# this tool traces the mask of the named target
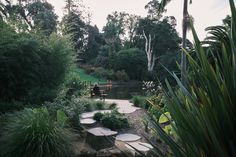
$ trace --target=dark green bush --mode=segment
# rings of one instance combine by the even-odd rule
[[[90,73],[94,72],[94,67],[92,65],[88,64],[81,64],[78,66],[84,70],[86,74],[92,74]]]
[[[97,67],[93,69],[95,70],[94,71],[92,75],[99,78],[105,78],[105,77],[107,74],[106,68],[105,70],[103,67]]]
[[[115,109],[117,106],[117,104],[115,103],[113,103],[109,105],[109,109]]]
[[[102,125],[105,127],[109,128],[113,130],[117,130],[129,127],[128,119],[116,111],[112,111],[111,113],[105,113],[101,120]]]
[[[39,39],[38,35],[34,35],[21,33],[16,33],[15,31],[5,24],[0,24],[0,65],[1,69],[0,82],[0,99],[6,101],[14,100],[35,103],[42,102],[46,100],[52,100],[56,95],[59,87],[64,80],[65,76],[71,65],[74,60],[72,46],[67,38],[52,34],[49,38],[40,37]]]
[[[145,59],[146,57],[145,52],[139,49],[135,48],[130,48],[132,49],[123,50],[119,51],[115,59],[114,64],[114,70],[116,71],[120,71],[124,70],[126,72],[130,79],[135,80],[140,80],[144,79],[145,75],[142,74],[144,74],[146,73],[147,67],[147,62]],[[142,75],[140,75],[141,73]]]
[[[142,108],[147,108],[147,102],[145,97],[143,96],[133,96],[132,100],[130,101],[133,102],[134,106]]]
[[[105,104],[106,106],[105,102],[101,101],[95,101],[94,104],[96,108],[96,109],[101,110],[105,109]]]
[[[43,157],[43,156],[48,157],[64,157],[71,156],[71,148],[72,134],[69,130],[64,128],[66,117],[63,112],[59,111],[57,112],[57,116],[56,121],[50,116],[48,112],[44,107],[40,109],[26,109],[18,113],[11,115],[0,139],[0,156],[9,157]]]
[[[5,113],[10,112],[16,110],[21,110],[23,109],[25,105],[24,106],[22,102],[12,101],[10,102],[0,101],[0,113]]]
[[[95,114],[93,118],[95,120],[99,122],[101,120],[104,115],[103,113],[99,112]]]
[[[115,74],[116,80],[121,81],[128,81],[129,80],[129,76],[127,74],[124,70],[118,70]]]

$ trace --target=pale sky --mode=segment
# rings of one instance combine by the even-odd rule
[[[119,12],[124,11],[128,13],[133,14],[139,15],[143,17],[147,15],[147,11],[143,7],[151,0],[84,0],[84,5],[89,8],[89,9],[92,14],[92,24],[96,24],[101,31],[106,22],[107,15],[115,11]],[[189,12],[194,18],[195,22],[194,24],[200,38],[203,39],[206,35],[204,29],[209,26],[215,25],[222,24],[222,19],[226,17],[226,15],[230,13],[229,8],[229,4],[228,0],[193,0],[193,4],[189,5]],[[177,20],[177,30],[181,37],[182,31],[181,27],[182,17],[182,12],[183,0],[174,0],[168,4],[167,8],[168,12],[164,14],[170,16],[175,16]],[[47,1],[54,5],[56,13],[60,16],[64,15],[63,14],[64,0],[49,0]],[[190,41],[192,38],[189,34]]]

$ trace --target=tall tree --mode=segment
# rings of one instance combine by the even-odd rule
[[[137,28],[139,20],[141,17],[138,16],[133,14],[126,14],[124,25],[125,27],[125,37],[124,46],[127,48],[131,48],[135,46],[134,43],[135,31],[136,31],[135,29]]]
[[[94,26],[89,25],[85,26],[87,27],[87,44],[85,46],[85,50],[83,54],[82,55],[82,60],[83,58],[85,62],[92,60],[98,56],[98,53],[101,46],[105,44],[104,38],[103,38],[102,34],[99,33],[99,30],[96,25]]]
[[[183,17],[182,32],[183,30],[182,35],[182,48],[185,49],[186,49],[187,34],[188,24],[190,20],[190,17],[188,13],[188,6],[189,2],[192,3],[192,0],[184,0],[183,7]],[[187,69],[186,56],[185,52],[182,52],[181,59],[181,80],[184,85],[186,84],[186,80],[185,82],[187,70],[185,69]],[[160,5],[158,7],[158,12],[159,14],[164,12],[165,10],[166,5],[173,0],[161,0]]]
[[[178,50],[178,47],[180,40],[173,23],[174,23],[172,18],[168,17],[167,17],[160,21],[152,20],[148,18],[140,19],[138,27],[137,27],[136,31],[137,37],[138,35],[140,39],[144,39],[140,42],[143,44],[136,44],[139,45],[145,45],[144,51],[146,52],[148,64],[148,70],[149,72],[153,72],[155,66],[157,61],[159,60],[162,55],[168,52],[172,52]]]
[[[82,13],[79,11],[79,7],[80,7],[82,3],[80,2],[83,0],[65,0],[66,6],[65,5],[65,9],[68,15],[69,14],[72,12],[80,14]]]
[[[50,3],[46,2],[42,2],[39,1],[32,3],[27,6],[28,13],[28,17],[32,19],[33,20],[32,24],[35,29],[39,29],[41,31],[46,35],[48,36],[49,35],[56,30],[57,20],[58,17],[54,12],[53,6]]]
[[[107,22],[105,26],[103,28],[104,36],[107,44],[112,46],[114,51],[117,52],[120,50],[122,43],[122,37],[125,33],[125,25],[124,27],[126,13],[122,12],[113,12],[113,13],[108,15],[107,18]]]
[[[62,30],[64,35],[70,35],[75,45],[75,48],[78,50],[83,51],[83,50],[85,43],[85,42],[87,31],[86,25],[82,18],[77,13],[73,12],[72,12],[69,14],[64,16],[62,20]]]

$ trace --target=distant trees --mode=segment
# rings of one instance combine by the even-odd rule
[[[121,37],[125,34],[125,30],[124,25],[126,13],[120,12],[121,13],[115,12],[113,13],[108,15],[107,18],[107,22],[105,26],[103,28],[103,33],[106,43],[112,47],[112,50],[116,52],[120,50],[122,45]]]
[[[6,1],[6,4],[1,4],[0,14],[3,20],[5,21],[16,29],[17,31],[22,32],[34,30],[35,31],[43,33],[48,36],[53,32],[56,31],[57,21],[57,16],[54,12],[53,6],[49,3],[44,1],[20,1],[16,4],[11,3],[10,1]]]
[[[103,38],[101,36],[97,27],[98,26],[93,26],[89,24],[90,19],[86,19],[82,11],[83,7],[82,1],[80,0],[66,0],[66,4],[65,9],[67,13],[63,18],[61,24],[62,31],[63,35],[69,35],[74,43],[74,46],[77,51],[77,58],[81,60],[85,63],[97,57],[98,53],[100,47],[103,42]]]
[[[39,31],[42,31],[46,36],[50,35],[51,33],[56,31],[57,21],[58,16],[54,13],[52,5],[46,2],[42,2],[38,1],[28,5],[27,10],[28,10],[28,14],[29,18],[33,20],[31,23],[32,26],[36,28],[33,29],[39,29]]]

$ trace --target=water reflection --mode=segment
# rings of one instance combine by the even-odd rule
[[[126,82],[124,83],[110,83],[102,85],[100,85],[100,87],[107,95],[108,93],[107,98],[116,99],[130,99],[135,95],[144,95],[144,92],[142,90],[142,82]]]

